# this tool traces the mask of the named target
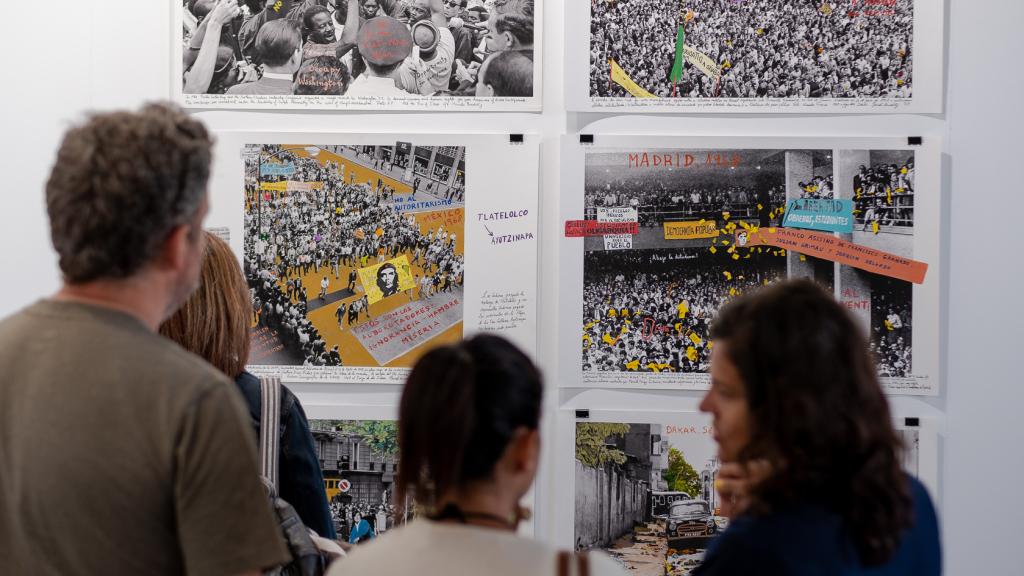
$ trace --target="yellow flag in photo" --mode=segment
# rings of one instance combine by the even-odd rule
[[[415,284],[407,256],[403,256],[381,263],[359,269],[358,274],[361,283],[367,296],[369,304],[373,304],[385,298],[414,288]]]
[[[692,362],[696,362],[698,357],[697,349],[691,346],[686,348],[686,357]]]
[[[633,96],[639,98],[656,98],[658,97],[637,85],[613,58],[609,60],[611,68],[611,80],[625,89]]]
[[[700,346],[703,342],[701,338],[695,333],[691,332],[689,335],[689,340],[696,346]]]

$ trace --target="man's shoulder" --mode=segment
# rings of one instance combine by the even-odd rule
[[[206,362],[144,326],[139,320],[123,312],[98,306],[63,301],[43,300],[0,322],[0,352],[29,363],[40,355],[47,357],[58,355],[62,358],[60,375],[77,378],[99,378],[109,383],[114,380],[124,382],[127,389],[141,389],[137,384],[139,378],[144,378],[148,391],[155,392],[153,386],[162,386],[179,391],[199,392],[213,386],[227,383],[227,378]],[[88,365],[89,370],[75,372],[77,366]]]

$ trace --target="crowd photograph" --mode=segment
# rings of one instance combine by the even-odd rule
[[[911,98],[913,90],[913,53],[914,1],[850,2],[811,0],[685,0],[681,2],[658,0],[591,0],[590,5],[590,97],[629,97],[631,92],[610,78],[613,61],[642,89],[660,98],[824,99],[870,98],[890,100]],[[677,55],[677,43],[698,54],[702,67]]]
[[[183,95],[383,97],[532,97],[534,93],[534,0],[182,0],[182,91]]]
[[[904,233],[912,232],[914,223],[914,181],[915,177],[914,156],[912,151],[891,151],[871,150],[869,154],[870,160],[869,165],[861,164],[853,178],[853,197],[855,209],[855,221],[860,231],[869,231],[892,230]]]
[[[877,362],[880,377],[903,378],[912,375],[913,307],[913,287],[911,283],[896,279],[860,271],[853,272],[867,281],[870,291],[870,345]]]
[[[664,222],[696,220],[721,220],[724,212],[734,221],[745,220],[764,226],[781,224],[787,199],[786,178],[786,154],[791,153],[810,154],[813,171],[806,174],[807,185],[811,185],[815,179],[831,178],[831,155],[825,151],[795,151],[754,149],[702,150],[652,150],[646,153],[650,156],[677,158],[684,166],[672,165],[630,167],[630,153],[619,152],[587,154],[584,195],[584,211],[586,219],[595,219],[598,209],[617,206],[636,208],[640,227],[661,228]]]
[[[422,344],[456,341],[462,337],[461,296],[464,279],[464,208],[465,182],[464,147],[408,147],[407,153],[402,146],[300,146],[254,145],[246,160],[245,221],[245,267],[252,301],[254,338],[261,342],[251,350],[250,363],[261,365],[408,367],[423,353]],[[407,337],[413,323],[406,320],[443,307],[447,324],[425,336]],[[383,363],[371,351],[374,342],[386,336],[399,343],[393,359]]]
[[[597,372],[708,373],[712,347],[710,328],[718,309],[731,300],[764,285],[794,277],[808,277],[831,292],[837,284],[834,263],[769,247],[742,247],[732,241],[736,233],[760,227],[780,226],[789,199],[834,197],[833,150],[730,149],[595,152],[587,155],[584,203],[585,219],[597,219],[601,211],[617,207],[635,208],[639,226],[629,249],[608,250],[600,237],[584,239],[582,334],[582,366],[584,374]],[[712,233],[681,238],[670,234],[671,223],[713,223]],[[645,164],[644,158],[660,158],[658,166]]]
[[[733,297],[769,283],[786,278],[786,259],[771,250],[735,261],[724,249],[713,254],[705,248],[668,248],[651,250],[591,251],[584,255],[584,275],[582,357],[583,371],[642,372],[658,373],[707,372],[711,353],[710,327],[717,310]]]

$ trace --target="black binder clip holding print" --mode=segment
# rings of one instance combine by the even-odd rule
[[[581,410],[575,410],[576,419],[581,420],[585,420],[590,418],[590,411],[585,409]]]
[[[510,144],[515,145],[522,145],[524,142],[524,134],[509,134],[509,140]]]
[[[923,144],[923,137],[919,136],[909,136],[908,139],[908,145],[913,146],[919,146]]]
[[[594,136],[591,134],[581,134],[579,138],[582,145],[592,145],[594,142]]]

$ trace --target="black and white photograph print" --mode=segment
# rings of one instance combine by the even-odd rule
[[[398,464],[397,422],[384,420],[314,420],[309,421],[311,432],[315,442],[324,480],[324,488],[338,537],[342,541],[355,545],[370,541],[385,534],[389,530],[404,523],[407,519],[393,499]]]
[[[632,237],[628,248],[608,244],[601,236],[584,238],[582,333],[582,367],[585,382],[599,377],[597,373],[646,373],[644,382],[706,382],[711,349],[710,326],[719,308],[740,294],[788,277],[808,277],[834,290],[834,263],[769,247],[745,247],[734,244],[733,238],[744,231],[780,225],[789,198],[832,198],[834,183],[832,150],[729,149],[660,149],[589,153],[586,157],[584,213],[587,220],[599,220],[610,211],[632,215],[638,223],[638,233]],[[698,378],[680,379],[680,374],[692,374]]]
[[[443,99],[451,106],[486,107],[487,103],[471,105],[471,101],[487,102],[506,99],[510,106],[532,105],[540,67],[534,51],[537,6],[532,0],[183,0],[179,13],[181,25],[176,42],[180,56],[180,95],[186,105],[244,108],[248,107],[422,109],[437,106],[419,101],[426,98]]]
[[[592,97],[629,97],[631,92],[611,79],[611,62],[615,63],[641,88],[659,98],[830,99],[864,98],[910,99],[914,88],[914,0],[793,1],[771,0],[592,0],[591,5],[591,34],[590,91]]]
[[[574,542],[576,551],[600,550],[612,556],[631,574],[650,576],[685,576],[699,565],[709,544],[728,527],[728,519],[720,515],[720,506],[714,483],[719,466],[709,418],[701,414],[688,413],[677,415],[663,423],[577,422],[575,444],[575,487]]]
[[[597,250],[585,253],[582,367],[584,372],[639,372],[655,374],[688,373],[704,373],[708,372],[711,349],[710,327],[718,309],[735,296],[786,277],[786,258],[771,250],[734,261],[724,249],[714,254],[704,247],[636,250]]]
[[[306,378],[345,381],[346,368],[409,368],[432,347],[461,340],[463,333],[465,250],[465,200],[466,148],[462,146],[415,146],[405,141],[385,145],[249,145],[245,147],[244,262],[253,304],[253,341],[249,362],[255,368],[280,374],[280,367],[306,367]]]
[[[852,181],[856,229],[862,233],[869,232],[873,235],[881,233],[909,234],[913,232],[914,218],[914,187],[915,171],[913,150],[873,150],[869,151],[845,151],[846,156],[859,156],[863,161],[857,168]]]
[[[836,189],[836,197],[853,200],[855,226],[852,234],[842,235],[852,242],[908,259],[914,259],[915,229],[915,152],[911,150],[876,150],[838,150],[838,164],[843,176]],[[884,379],[902,379],[914,375],[913,364],[914,288],[912,283],[843,265],[840,269],[839,298],[861,323],[870,336],[870,344],[878,362],[880,376]]]

